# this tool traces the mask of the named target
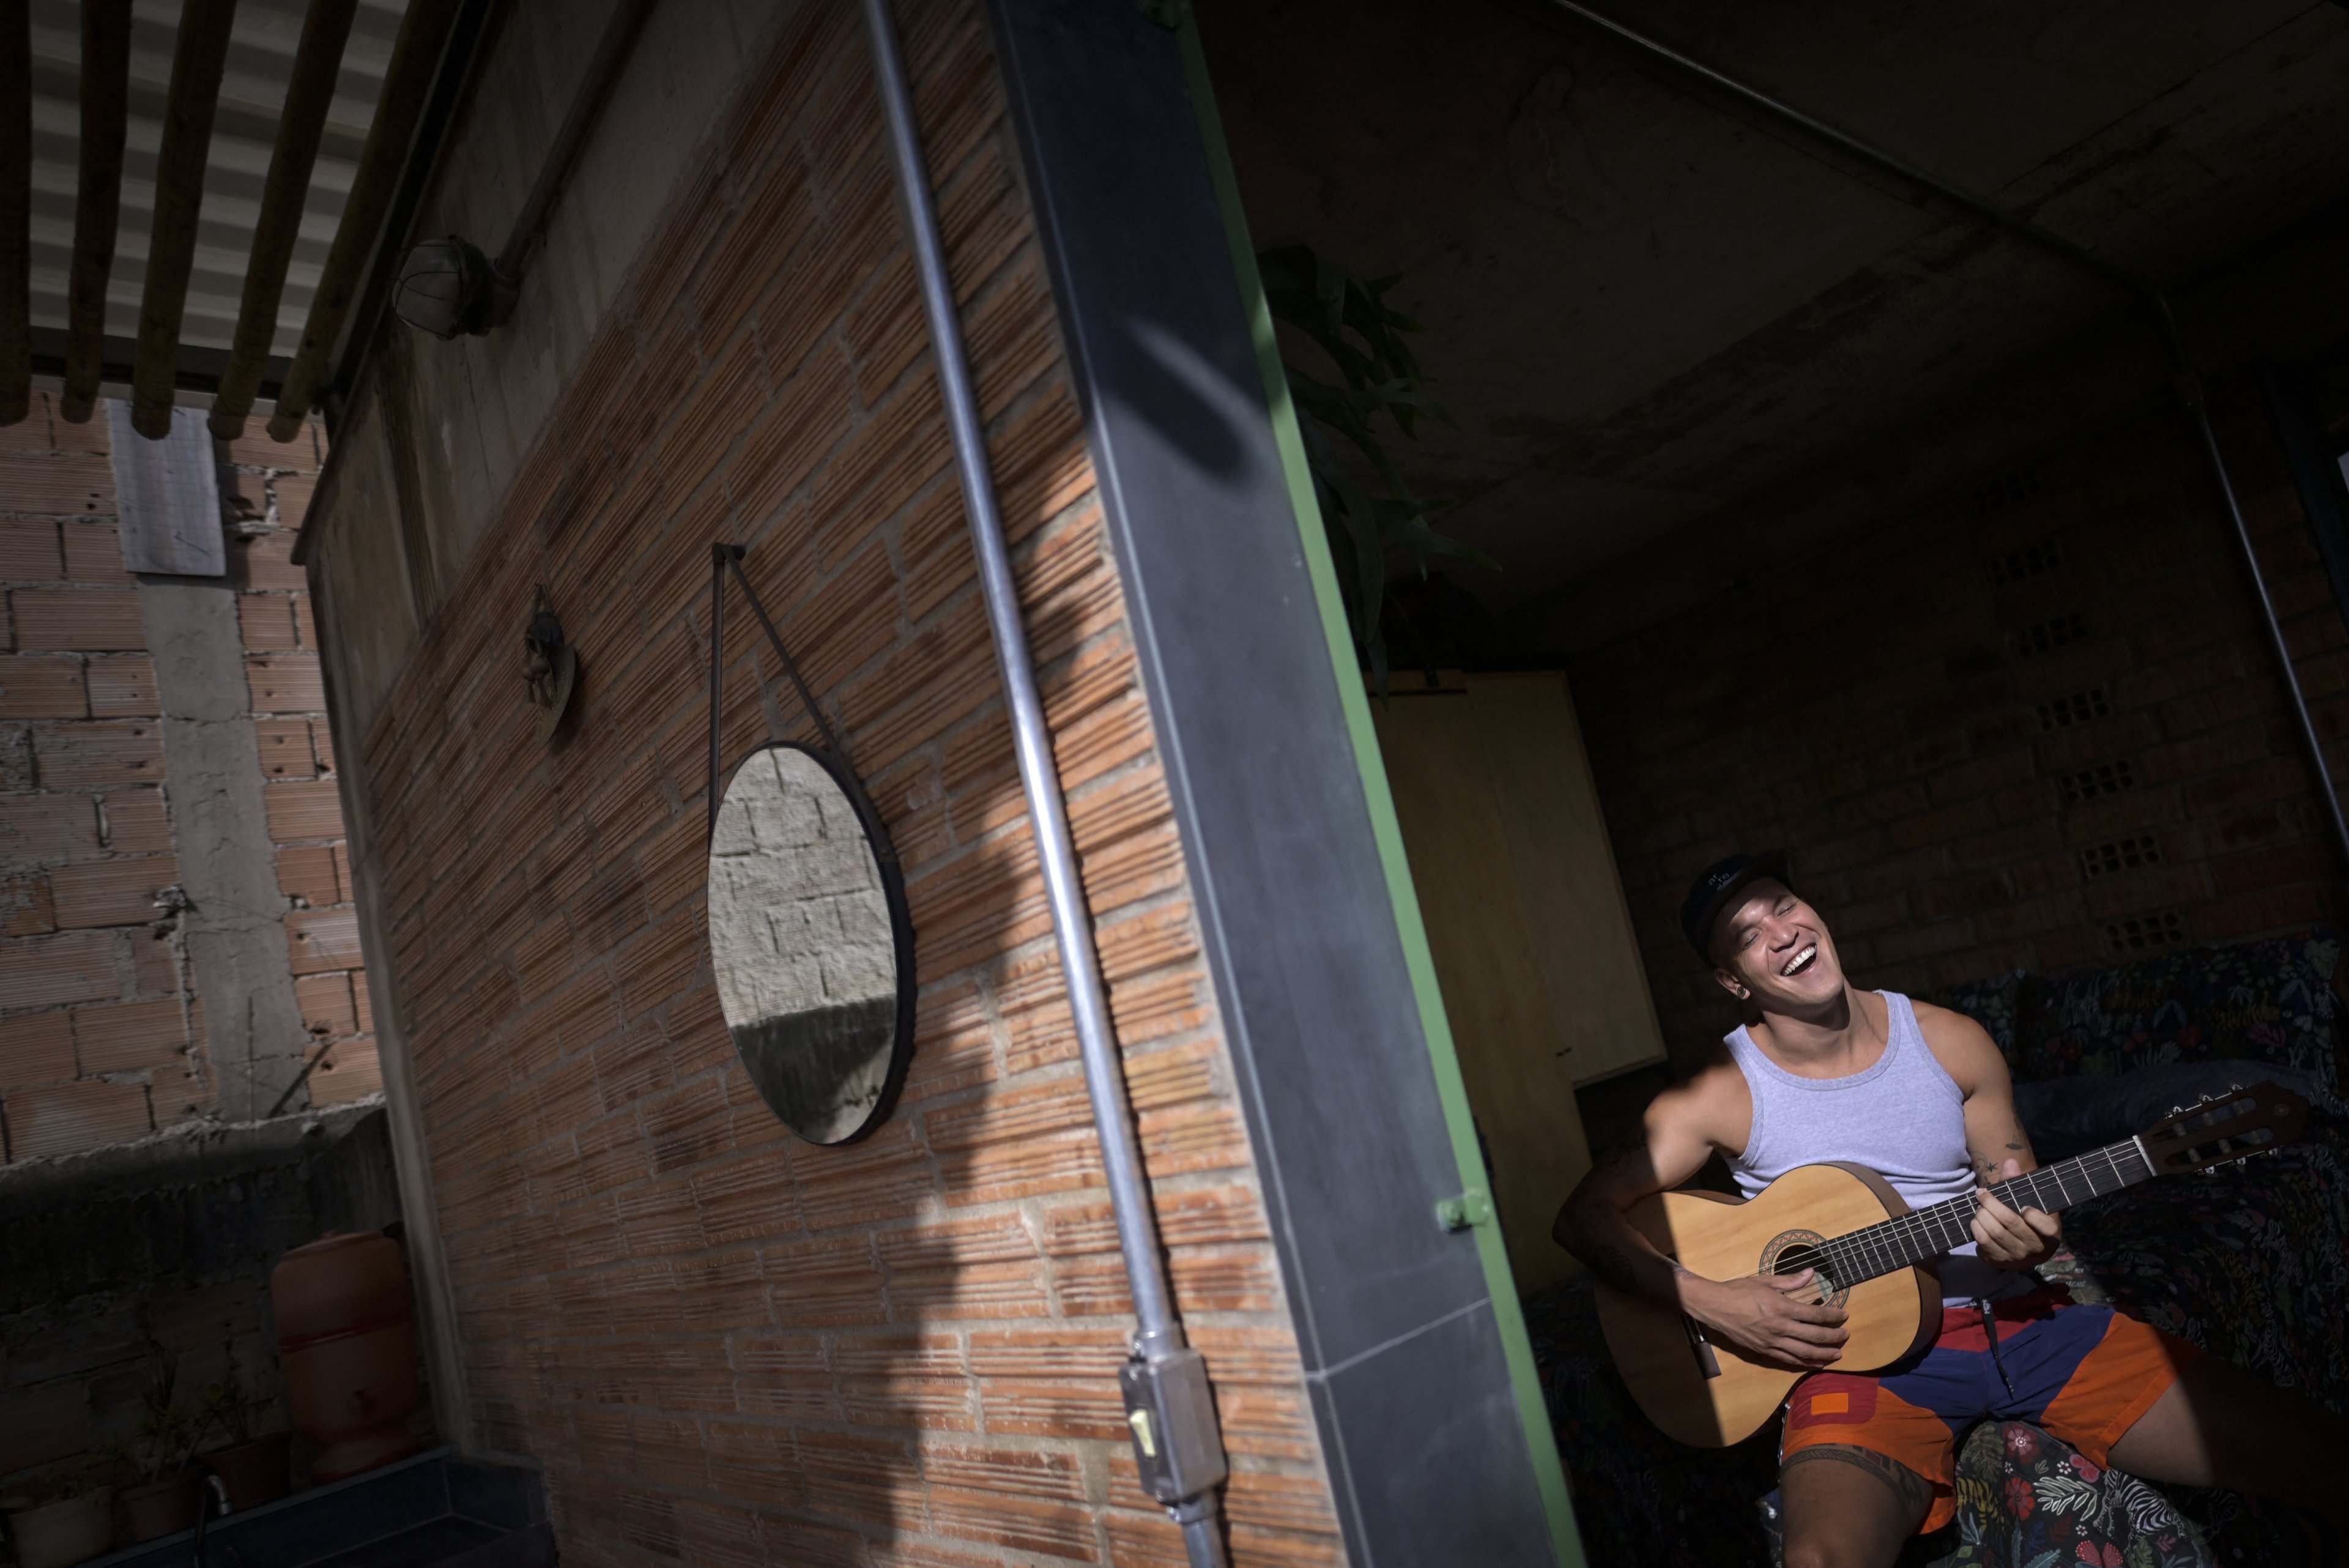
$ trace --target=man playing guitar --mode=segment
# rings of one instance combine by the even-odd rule
[[[1624,1213],[1647,1196],[1686,1184],[1718,1152],[1749,1197],[1796,1166],[1846,1159],[1878,1172],[1915,1209],[2036,1168],[2002,1055],[1984,1030],[1963,1014],[1849,984],[1824,920],[1792,889],[1783,855],[1728,857],[1700,876],[1682,910],[1682,931],[1749,1016],[1699,1073],[1661,1094],[1645,1113],[1642,1134],[1598,1162],[1560,1211],[1555,1236],[1610,1285],[1675,1306],[1718,1338],[1780,1366],[1817,1369],[1833,1364],[1846,1337],[1842,1310],[1795,1298],[1809,1274],[1712,1281],[1688,1273],[1636,1231]],[[1985,1191],[1971,1228],[1974,1241],[1937,1260],[1945,1306],[1938,1342],[1873,1376],[1813,1370],[1789,1397],[1781,1457],[1786,1568],[1889,1568],[1909,1535],[1940,1527],[1954,1514],[1954,1445],[1977,1419],[2032,1421],[2103,1464],[2153,1480],[2254,1491],[2349,1522],[2349,1427],[2327,1412],[2113,1309],[2078,1304],[2027,1272],[2058,1245],[2059,1220],[2033,1208],[2016,1212]]]

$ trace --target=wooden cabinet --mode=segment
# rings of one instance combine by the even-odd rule
[[[1547,1235],[1557,1208],[1590,1162],[1574,1094],[1576,1086],[1664,1059],[1661,1037],[1563,673],[1441,676],[1436,692],[1423,692],[1422,676],[1400,674],[1371,709],[1457,1054],[1493,1173],[1495,1199],[1519,1288],[1529,1291],[1573,1272],[1575,1265]]]

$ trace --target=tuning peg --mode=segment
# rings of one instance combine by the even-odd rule
[[[2243,1090],[2244,1085],[2238,1081],[2230,1085],[2230,1092],[2239,1093]]]
[[[2182,1105],[2174,1104],[2169,1109],[2168,1114],[2174,1116],[2183,1114],[2186,1107]]]

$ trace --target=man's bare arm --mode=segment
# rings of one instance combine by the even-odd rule
[[[1919,1020],[1929,1044],[1964,1096],[1962,1115],[1970,1158],[1979,1186],[1985,1189],[2040,1166],[2015,1106],[2011,1075],[1995,1044],[1975,1020],[1949,1010],[1920,1004]],[[1971,1228],[1983,1259],[2013,1271],[2030,1268],[2050,1257],[2061,1240],[2059,1218],[2033,1207],[2017,1211],[1984,1191]]]
[[[1682,1183],[1694,1175],[1716,1147],[1711,1130],[1723,1110],[1707,1094],[1723,1084],[1701,1077],[1661,1095],[1644,1116],[1641,1135],[1601,1159],[1570,1196],[1554,1225],[1554,1236],[1610,1286],[1676,1307],[1742,1348],[1784,1365],[1810,1368],[1832,1364],[1847,1338],[1842,1311],[1792,1299],[1809,1275],[1713,1282],[1689,1272],[1661,1252],[1630,1223],[1626,1211],[1643,1198]]]
[[[1562,1207],[1553,1225],[1553,1238],[1591,1269],[1596,1275],[1619,1290],[1660,1300],[1676,1299],[1679,1266],[1660,1252],[1623,1218],[1628,1204],[1673,1183],[1657,1181],[1652,1157],[1642,1139],[1627,1140],[1601,1157]]]
[[[1692,1089],[1684,1085],[1667,1090],[1645,1113],[1641,1133],[1602,1156],[1568,1197],[1553,1225],[1553,1237],[1607,1282],[1629,1293],[1678,1303],[1682,1271],[1630,1224],[1625,1212],[1642,1198],[1682,1185],[1696,1174],[1713,1149],[1699,1127],[1702,1113]]]

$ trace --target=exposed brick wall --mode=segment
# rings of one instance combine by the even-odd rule
[[[2010,969],[2090,967],[2153,946],[2223,940],[2338,919],[2339,867],[2233,536],[2190,422],[2165,409],[1869,534],[1577,663],[1573,687],[1668,1042],[1683,1072],[1736,1020],[1676,929],[1676,907],[1695,870],[1731,849],[1791,846],[1796,875],[1861,982],[1923,994]],[[2254,400],[2230,387],[2220,427],[2267,576],[2337,777],[2349,774],[2349,638],[2281,456]]]
[[[797,5],[647,248],[472,560],[463,564],[365,739],[362,873],[378,888],[449,1252],[474,1428],[484,1444],[543,1460],[566,1563],[1182,1563],[1179,1538],[1135,1485],[1115,1385],[1129,1310],[860,26],[851,6]],[[1335,1562],[1338,1539],[1247,1144],[1194,929],[1178,845],[979,7],[968,0],[899,6],[1040,675],[1181,1305],[1211,1365],[1237,1470],[1228,1507],[1241,1563]],[[905,862],[920,960],[920,1025],[903,1102],[868,1141],[835,1149],[795,1142],[764,1107],[732,1054],[712,984],[703,919],[709,543],[747,543],[747,568],[851,748]],[[809,730],[740,602],[728,620],[726,753]],[[514,648],[542,581],[582,655],[584,686],[553,745],[536,743]],[[395,524],[342,498],[309,545],[335,664],[367,617],[360,533]]]
[[[326,441],[316,422],[292,443],[277,444],[255,421],[245,436],[221,447],[220,459],[232,465],[230,570],[236,586],[248,693],[266,786],[264,796],[280,889],[285,897],[288,959],[304,1025],[320,1054],[306,1082],[313,1105],[344,1104],[382,1091],[370,1002],[358,942],[355,901],[311,597],[305,575],[290,559],[324,462]]]
[[[0,653],[0,1150],[9,1161],[62,1154],[129,1138],[208,1111],[214,1096],[202,1061],[202,1000],[193,992],[171,919],[155,896],[180,879],[155,679],[135,580],[121,563],[105,418],[77,425],[56,417],[54,396],[37,392],[28,419],[0,431],[0,576],[8,618]],[[285,802],[281,865],[289,893],[316,907],[295,918],[290,965],[303,979],[305,1019],[320,1042],[336,1041],[312,1077],[316,1100],[353,1100],[380,1087],[350,918],[340,818],[332,768],[304,582],[286,556],[320,461],[316,441],[307,433],[290,447],[251,437],[222,451],[244,518],[231,537],[274,825]]]

